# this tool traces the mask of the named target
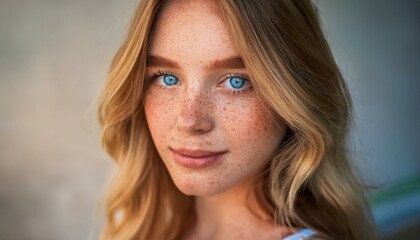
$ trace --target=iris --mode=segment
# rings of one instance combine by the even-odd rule
[[[166,74],[167,75],[163,75],[163,79],[164,83],[168,86],[176,85],[178,82],[179,81],[174,75]]]
[[[229,79],[230,84],[234,89],[238,89],[244,86],[246,80],[240,77],[233,77]]]

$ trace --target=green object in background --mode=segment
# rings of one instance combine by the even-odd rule
[[[412,226],[420,226],[420,174],[411,177],[408,177],[399,181],[383,187],[371,193],[370,200],[373,214],[377,225],[381,233],[384,237],[402,234],[405,231],[415,229],[417,228]]]

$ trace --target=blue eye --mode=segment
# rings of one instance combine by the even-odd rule
[[[246,75],[236,74],[228,74],[224,81],[223,80],[222,86],[231,92],[236,93],[242,92],[242,91],[251,89],[252,87],[252,85],[250,81]]]
[[[232,87],[232,88],[236,89],[240,89],[241,88],[245,85],[246,81],[244,78],[240,77],[231,77],[230,79],[229,77],[229,82]]]
[[[169,74],[163,74],[162,76],[164,84],[168,86],[176,85],[177,84],[179,80],[173,75]]]

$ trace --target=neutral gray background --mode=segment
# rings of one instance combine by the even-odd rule
[[[99,225],[102,216],[95,217],[96,209],[102,193],[111,162],[101,150],[99,139],[99,130],[95,117],[96,99],[103,85],[111,58],[124,35],[136,1],[88,0],[61,1],[57,0],[0,0],[0,240],[11,240],[15,239],[42,240],[64,240],[87,239],[90,235],[96,236],[95,227]]]
[[[420,106],[420,1],[412,0],[399,1],[395,0],[349,0],[343,1],[319,0],[318,3],[326,32],[337,61],[352,91],[353,99],[355,103],[356,120],[354,130],[353,143],[361,154],[358,158],[363,165],[366,177],[375,183],[385,183],[420,173],[420,167]]]
[[[101,150],[99,142],[99,131],[95,118],[96,99],[102,87],[110,61],[124,35],[136,1],[88,0],[0,0],[0,239],[67,240],[97,238],[97,230],[103,216],[96,210],[109,172],[112,167],[111,161]],[[366,180],[372,183],[391,183],[408,176],[420,173],[419,149],[420,123],[419,99],[420,53],[420,1],[352,0],[342,1],[318,0],[327,35],[340,66],[351,88],[355,103],[356,120],[351,142],[355,157],[359,163]]]

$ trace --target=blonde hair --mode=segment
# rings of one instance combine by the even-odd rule
[[[309,0],[290,1],[284,0],[246,1],[218,0],[220,11],[232,35],[256,90],[272,109],[274,119],[283,121],[290,127],[286,138],[275,153],[269,166],[256,183],[259,202],[273,217],[277,224],[297,228],[312,228],[321,237],[336,239],[375,239],[368,207],[363,197],[363,189],[354,176],[345,148],[345,139],[348,129],[351,106],[349,94],[320,28],[315,8]],[[145,74],[148,44],[153,22],[165,1],[145,0],[140,2],[126,39],[114,58],[105,88],[99,100],[98,119],[103,129],[102,140],[104,147],[116,162],[119,172],[109,193],[106,206],[107,216],[102,239],[178,239],[185,233],[187,224],[194,218],[193,197],[184,195],[176,188],[164,166],[153,144],[145,119],[143,104],[143,82]]]

